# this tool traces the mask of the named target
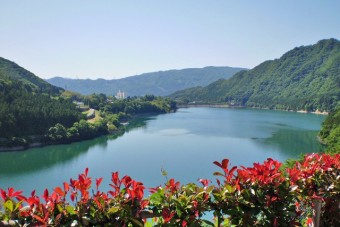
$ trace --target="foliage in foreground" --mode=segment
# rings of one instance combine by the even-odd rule
[[[144,197],[145,186],[127,176],[120,178],[118,172],[112,173],[111,184],[111,190],[102,193],[99,188],[103,178],[95,179],[95,188],[92,188],[92,180],[88,175],[88,168],[75,179],[71,179],[69,183],[64,182],[62,187],[56,187],[51,193],[46,189],[40,197],[33,191],[29,197],[24,197],[21,191],[15,191],[12,187],[6,190],[0,189],[0,220],[6,221],[15,220],[17,225],[47,225],[88,226],[99,225],[122,226],[229,226],[310,226],[313,222],[313,205],[317,200],[322,202],[321,219],[324,226],[339,226],[340,180],[340,154],[333,155],[325,154],[311,154],[305,156],[303,160],[294,164],[291,168],[283,169],[280,162],[270,159],[261,164],[255,162],[253,167],[235,167],[229,168],[229,162],[226,158],[220,162],[213,162],[222,170],[214,174],[218,177],[214,186],[208,179],[199,179],[201,186],[193,183],[183,185],[171,178],[165,185],[150,189],[150,196]],[[214,221],[204,220],[203,215],[208,212],[214,214]]]

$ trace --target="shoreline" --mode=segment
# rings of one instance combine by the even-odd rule
[[[268,110],[283,111],[300,113],[311,114],[322,115],[326,116],[329,115],[329,112],[325,111],[322,112],[317,109],[316,111],[312,111],[312,112],[305,110],[293,110],[279,109],[261,108],[256,107],[238,106],[231,106],[227,104],[181,104],[176,106],[179,108],[190,108],[201,107],[220,108],[247,108],[263,110]]]
[[[0,146],[0,153],[3,152],[9,152],[24,151],[33,148],[37,148],[55,145],[62,145],[75,143],[94,139],[103,136],[118,135],[122,133],[123,132],[124,134],[126,130],[126,126],[128,126],[130,122],[138,118],[148,117],[149,116],[153,116],[161,114],[166,114],[164,113],[144,113],[142,114],[137,114],[133,116],[129,117],[131,118],[126,121],[122,122],[120,122],[121,126],[116,130],[115,131],[104,134],[90,138],[86,139],[82,139],[63,143],[34,142],[30,144],[17,146],[8,147]],[[175,111],[168,112],[171,113],[176,112],[177,108]]]
[[[194,108],[198,107],[219,108],[228,108],[232,109],[232,108],[236,109],[249,108],[261,110],[268,110],[283,111],[300,113],[322,115],[327,116],[329,113],[325,111],[322,112],[317,109],[316,111],[310,112],[309,112],[305,110],[296,110],[298,111],[279,109],[261,108],[241,106],[231,106],[227,104],[188,104],[184,105],[177,105],[177,109],[175,110],[168,113],[172,113],[176,112],[176,110],[180,108]],[[95,137],[87,139],[72,141],[73,142],[59,143],[50,143],[36,142],[26,145],[17,146],[9,147],[0,147],[0,152],[7,152],[24,151],[28,149],[44,147],[52,145],[58,145],[69,144],[82,141],[89,140],[99,137],[100,136],[95,136]],[[144,114],[138,114],[134,116],[133,116],[125,122],[121,122],[122,127],[117,130],[113,132],[108,133],[104,135],[99,135],[102,136],[115,135],[121,133],[123,127],[123,131],[125,132],[125,128],[130,122],[131,121],[137,118],[141,118],[149,116],[154,116],[160,114],[158,113],[146,113]]]

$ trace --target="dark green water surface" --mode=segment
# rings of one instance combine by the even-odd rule
[[[230,159],[232,165],[240,165],[249,166],[256,162],[262,162],[269,157],[282,161],[291,158],[297,158],[301,153],[318,152],[323,148],[317,141],[316,136],[325,116],[278,111],[242,109],[208,108],[183,108],[174,113],[150,117],[131,122],[129,129],[124,135],[118,137],[106,136],[87,141],[65,145],[50,146],[17,152],[10,152],[0,153],[0,188],[12,187],[23,190],[27,196],[33,189],[37,189],[38,193],[42,193],[45,188],[51,189],[61,185],[63,181],[69,181],[70,177],[75,178],[88,166],[92,177],[104,177],[103,190],[108,190],[111,171],[119,171],[122,176],[126,174],[137,180],[141,181],[148,187],[154,187],[164,183],[165,179],[161,172],[162,168],[166,170],[169,178],[174,178],[184,183],[195,182],[199,178],[205,178],[214,179],[213,172],[219,170],[212,164],[215,160],[220,161],[224,158]]]

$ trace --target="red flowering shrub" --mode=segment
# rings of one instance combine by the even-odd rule
[[[311,154],[305,156],[303,160],[295,163],[293,167],[284,169],[281,163],[268,158],[263,164],[256,163],[251,167],[235,167],[229,168],[229,160],[225,159],[220,163],[214,162],[222,171],[213,174],[222,178],[216,179],[216,185],[209,185],[211,180],[199,179],[200,185],[192,183],[183,185],[171,178],[163,187],[150,188],[151,196],[144,198],[145,185],[126,176],[120,178],[118,172],[112,173],[110,185],[112,189],[105,193],[99,190],[102,178],[95,179],[95,186],[92,186],[92,180],[88,175],[88,168],[75,179],[63,183],[62,187],[56,187],[51,193],[46,189],[42,196],[37,196],[34,190],[29,197],[24,197],[21,192],[11,188],[6,190],[0,189],[0,226],[10,220],[15,221],[14,225],[23,226],[31,225],[36,226],[91,226],[108,224],[114,226],[150,226],[151,224],[147,222],[147,218],[153,217],[153,226],[220,226],[226,224],[246,226],[290,226],[311,225],[313,221],[313,210],[317,201],[321,201],[321,221],[324,226],[340,226],[339,210],[340,200],[340,154],[335,155],[321,154]],[[207,212],[213,213],[215,217],[215,223],[202,219]]]
[[[296,162],[294,166],[286,171],[292,188],[296,193],[297,202],[299,206],[305,209],[300,209],[300,215],[308,216],[310,217],[313,215],[311,209],[306,209],[307,208],[312,206],[313,200],[319,200],[323,203],[321,219],[327,226],[340,226],[340,220],[339,216],[340,212],[340,154],[333,155],[325,154],[311,154],[305,156],[302,162]]]

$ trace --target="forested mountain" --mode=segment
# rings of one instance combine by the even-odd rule
[[[62,89],[56,87],[51,85],[14,63],[0,57],[0,142],[11,143],[18,137],[36,135],[41,135],[46,132],[49,128],[57,123],[61,123],[70,127],[75,122],[81,119],[81,114],[72,102],[59,97],[58,96]]]
[[[22,85],[22,89],[23,87],[26,91],[30,91],[41,93],[55,94],[59,94],[62,89],[59,88],[52,85],[48,83],[42,79],[36,76],[32,73],[13,62],[8,60],[1,57],[0,58],[0,75],[1,75],[0,79],[3,80],[11,80],[20,81]]]
[[[203,68],[192,68],[177,70],[162,71],[143,74],[120,79],[110,80],[99,79],[95,80],[85,79],[69,79],[57,77],[46,80],[50,83],[57,86],[83,94],[102,93],[109,95],[115,95],[120,90],[125,92],[127,96],[142,96],[147,94],[151,94],[159,96],[163,96],[168,95],[176,91],[191,87],[200,86],[205,86],[219,79],[223,78],[225,79],[244,69],[243,68],[221,67],[207,67]]]
[[[185,103],[195,102],[196,103],[221,103],[238,106],[286,109],[297,110],[301,109],[312,111],[317,109],[328,111],[335,108],[339,104],[340,86],[340,41],[334,39],[320,40],[316,45],[297,47],[283,55],[281,58],[264,62],[256,67],[248,71],[243,71],[236,74],[231,78],[227,80],[219,80],[205,87],[197,87],[177,92],[169,96],[176,100]]]

